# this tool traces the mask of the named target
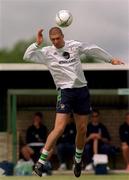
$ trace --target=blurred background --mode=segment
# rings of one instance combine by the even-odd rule
[[[121,149],[121,143],[119,135],[119,126],[125,121],[125,114],[129,109],[129,26],[129,0],[62,0],[64,1],[56,0],[0,0],[0,162],[4,161],[11,162],[15,165],[20,158],[21,143],[25,140],[26,129],[31,125],[34,112],[42,112],[44,116],[44,123],[50,132],[54,124],[56,100],[57,93],[51,76],[46,67],[43,65],[28,63],[23,62],[23,56],[26,49],[32,42],[35,42],[35,36],[38,29],[43,27],[44,41],[43,46],[50,45],[51,43],[48,36],[48,31],[52,26],[56,26],[55,21],[55,16],[58,11],[62,9],[67,9],[73,14],[73,23],[68,27],[62,29],[66,39],[73,39],[91,44],[95,44],[101,47],[107,51],[113,56],[119,58],[125,62],[125,65],[112,66],[111,64],[102,63],[99,59],[81,57],[83,63],[82,66],[87,80],[91,95],[91,102],[92,106],[99,109],[102,117],[103,122],[107,127],[111,135],[112,143],[118,150],[115,155],[111,160],[110,165],[111,169],[115,170],[117,169],[124,170],[125,166]],[[56,151],[52,157],[51,162],[54,170],[57,170],[59,166]]]
[[[111,54],[116,57],[118,57],[128,62],[129,42],[129,24],[128,26],[129,18],[129,9],[128,11],[129,4],[129,0],[90,0],[92,1],[84,0],[66,0],[62,1],[58,0],[0,0],[0,58],[0,62],[22,62],[22,57],[24,49],[32,42],[35,41],[35,37],[36,33],[39,28],[44,28],[44,33],[45,43],[48,44],[50,43],[48,36],[48,31],[51,27],[56,25],[55,22],[55,15],[59,10],[64,9],[68,9],[73,15],[73,22],[71,26],[63,29],[66,39],[73,39],[85,42],[89,44],[95,44],[105,49]],[[10,58],[6,57],[10,55]]]

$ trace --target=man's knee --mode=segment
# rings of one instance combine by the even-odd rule
[[[55,136],[59,136],[59,137],[63,134],[64,130],[64,127],[62,126],[58,126],[60,127],[56,127],[53,129],[53,133],[57,135]]]

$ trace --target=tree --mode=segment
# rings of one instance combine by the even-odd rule
[[[4,49],[6,48],[0,50],[0,63],[26,63],[23,60],[23,56],[25,52],[25,51],[30,44],[36,41],[35,40],[33,37],[32,39],[31,39],[28,41],[22,40],[16,43],[12,49],[11,50],[7,49]],[[44,43],[43,46],[46,46],[46,43]]]

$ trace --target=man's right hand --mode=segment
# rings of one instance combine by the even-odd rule
[[[43,34],[42,36],[43,29],[40,29],[37,34],[36,38],[36,42],[39,47],[43,42]]]
[[[101,139],[101,137],[99,133],[92,133],[89,137],[89,139]]]

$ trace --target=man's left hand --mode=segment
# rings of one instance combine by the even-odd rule
[[[116,65],[124,64],[124,62],[118,59],[114,58],[113,60],[112,58],[111,64]]]

